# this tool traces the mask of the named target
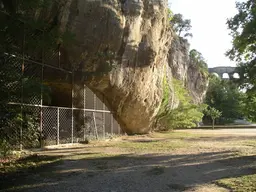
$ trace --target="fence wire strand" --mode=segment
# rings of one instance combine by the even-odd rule
[[[5,134],[7,138],[11,141],[13,146],[31,147],[40,146],[84,142],[91,139],[100,139],[112,134],[120,134],[123,132],[111,113],[103,103],[104,97],[99,98],[86,86],[80,81],[74,81],[74,77],[81,80],[74,71],[65,55],[59,47],[47,50],[44,46],[44,30],[36,29],[31,28],[21,21],[12,20],[7,16],[0,12],[0,19],[10,21],[10,26],[16,26],[15,33],[10,28],[0,30],[0,41],[2,39],[0,59],[1,68],[0,79],[4,81],[0,88],[6,91],[0,95],[1,111],[0,109],[1,134]],[[19,111],[19,113],[14,117],[13,111]],[[32,141],[29,146],[27,141],[32,139]],[[16,31],[20,32],[18,36]]]

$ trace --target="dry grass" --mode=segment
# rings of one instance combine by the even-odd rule
[[[230,178],[218,180],[216,183],[219,185],[229,189],[235,192],[255,192],[256,190],[256,174],[252,174],[254,175],[241,176],[243,177]]]
[[[15,161],[0,165],[0,174],[6,174],[11,173],[11,175],[29,170],[34,170],[45,177],[56,179],[57,177],[62,178],[61,174],[74,174],[84,173],[89,178],[98,177],[105,172],[121,171],[131,169],[137,162],[136,169],[144,169],[143,174],[148,177],[155,177],[168,176],[171,172],[172,166],[190,166],[194,169],[193,165],[201,161],[203,166],[206,162],[214,168],[220,166],[228,169],[229,164],[227,160],[233,158],[238,160],[233,160],[234,163],[244,161],[245,166],[249,155],[252,159],[256,154],[256,139],[252,135],[244,136],[224,134],[219,134],[214,131],[212,135],[210,131],[193,133],[183,130],[174,132],[154,133],[145,136],[123,136],[107,141],[93,141],[86,145],[73,146],[68,148],[50,149],[46,151],[38,152],[40,155],[34,155],[15,160]],[[252,192],[256,191],[256,174],[237,177],[220,179],[221,175],[216,178],[209,183],[202,183],[198,186],[189,186],[178,183],[168,183],[167,187],[171,190],[203,192],[218,192],[232,190],[237,192],[244,191]],[[209,172],[208,167],[200,167],[199,172],[195,173],[199,177],[200,173]],[[175,161],[175,155],[180,156],[186,156],[183,162]],[[159,162],[157,156],[171,157],[172,158]],[[208,154],[212,158],[205,159],[199,154]],[[208,153],[226,154],[222,156],[212,156]],[[198,159],[193,159],[193,155],[198,155]],[[189,173],[184,169],[184,175]],[[252,164],[251,170],[253,170],[255,166]],[[212,185],[213,181],[217,185]],[[168,161],[170,163],[164,164]]]

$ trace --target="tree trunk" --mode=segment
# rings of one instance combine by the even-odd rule
[[[215,121],[215,119],[213,119],[212,122],[212,129],[214,129]]]

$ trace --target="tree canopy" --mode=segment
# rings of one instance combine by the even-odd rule
[[[163,89],[164,87],[163,94],[164,94],[160,110],[159,109],[158,119],[160,119],[165,123],[161,125],[161,130],[165,130],[179,128],[188,128],[195,127],[197,123],[202,121],[203,115],[203,110],[207,107],[204,104],[200,105],[193,104],[191,96],[190,96],[188,91],[183,85],[180,81],[174,78],[172,79],[173,87],[175,94],[175,95],[179,101],[177,108],[173,109],[170,108],[169,103],[170,105],[170,100],[174,100],[170,94],[170,90],[166,77],[164,77],[163,82]]]
[[[238,85],[232,82],[233,81],[222,80],[214,75],[210,75],[210,81],[208,89],[205,100],[205,103],[211,107],[212,107],[222,112],[222,118],[224,122],[221,123],[229,122],[231,122],[236,119],[245,117],[246,116],[244,113],[245,105],[244,103],[246,96],[243,92],[240,91]]]
[[[182,14],[178,13],[179,14],[174,14],[171,19],[170,22],[171,25],[174,30],[179,36],[188,37],[192,37],[192,33],[190,33],[191,28],[192,28],[191,24],[191,20],[189,19],[184,19]]]
[[[196,63],[200,71],[204,74],[208,75],[208,66],[205,59],[200,52],[195,49],[192,49],[189,54],[191,62]]]
[[[211,117],[212,121],[212,127],[214,130],[215,120],[215,119],[221,117],[222,113],[222,112],[212,107],[208,107],[208,108],[204,110],[205,114]]]
[[[233,40],[233,45],[232,49],[227,52],[227,55],[233,60],[238,62],[241,73],[246,74],[246,76],[241,78],[241,82],[243,86],[247,88],[249,92],[256,93],[256,75],[255,77],[256,71],[256,4],[255,0],[248,0],[245,2],[237,2],[236,5],[238,12],[234,17],[230,18],[227,22],[228,28],[230,29]]]

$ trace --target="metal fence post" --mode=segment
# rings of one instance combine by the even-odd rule
[[[72,104],[71,115],[72,116],[71,119],[72,123],[71,121],[71,142],[74,143],[74,114],[73,109],[74,105],[73,107],[74,92],[74,71],[72,71],[72,100],[71,98],[72,102],[71,100]]]
[[[23,140],[23,111],[24,97],[23,99],[24,93],[23,84],[24,70],[25,66],[24,63],[25,51],[24,53],[25,47],[25,23],[23,23],[23,33],[22,50],[22,57],[21,74],[21,117],[20,134],[20,150],[24,149],[23,148],[22,142]]]
[[[41,93],[40,97],[41,101],[40,99],[40,129],[39,127],[40,135],[40,147],[43,148],[45,144],[43,141],[43,136],[44,138],[43,131],[43,86],[42,87],[41,85],[40,95]],[[44,56],[45,52],[44,51],[44,46],[43,44],[42,51],[42,58],[41,73],[41,84],[43,85],[44,75],[44,61],[45,63]],[[44,28],[43,31],[43,43],[44,41],[44,37],[45,33],[44,32]]]
[[[97,140],[98,138],[96,130],[97,129],[96,126],[96,121],[95,123],[96,119],[95,121],[95,115],[93,111],[93,116],[94,130],[95,136]],[[93,94],[93,110],[96,110],[96,96],[97,95]]]
[[[98,140],[99,139],[98,136],[97,124],[96,123],[95,112],[93,112],[93,116],[94,126],[96,138]]]
[[[111,112],[111,134],[113,134],[113,114]]]
[[[23,149],[22,140],[23,142],[23,129],[22,131],[23,125],[23,105],[22,107],[23,103],[21,106],[21,117],[20,132],[20,151],[24,150]]]
[[[103,139],[105,139],[106,138],[105,133],[106,132],[105,127],[105,115],[106,115],[104,111],[102,114],[103,130]],[[105,112],[105,105],[103,101],[103,109]],[[104,97],[103,100],[104,102]]]
[[[96,110],[96,96],[97,95],[93,94],[93,109]]]
[[[41,96],[40,105],[40,129],[39,127],[40,131],[39,129],[40,133],[40,146],[41,148],[44,147],[43,144],[44,146],[43,141],[43,107],[42,109],[43,105],[43,89],[41,85],[41,93],[40,98]],[[41,84],[43,84],[43,75],[44,67],[42,64],[41,73]]]
[[[84,125],[83,130],[83,136],[84,142],[86,140],[86,136],[85,132],[86,126],[85,127],[86,124],[85,119],[86,115],[85,111],[86,107],[86,87],[84,83],[83,86],[83,97],[84,95],[83,100],[83,117],[84,117],[83,121]]]
[[[57,109],[57,145],[59,145],[59,106]]]

